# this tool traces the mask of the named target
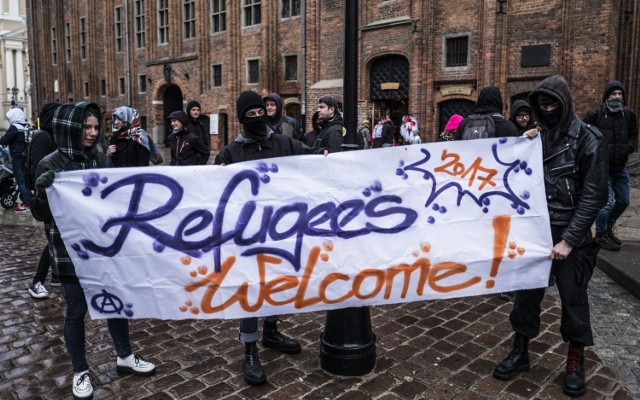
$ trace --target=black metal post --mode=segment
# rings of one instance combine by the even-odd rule
[[[375,347],[376,338],[371,328],[371,323],[369,307],[354,307],[327,311],[325,324],[325,328],[321,335],[320,354],[322,368],[326,371],[337,375],[348,376],[358,376],[366,374],[373,370],[376,356]],[[357,66],[358,0],[345,0],[345,46],[344,91],[343,102],[344,120],[347,133],[344,139],[343,150],[353,150],[358,148],[355,139],[357,125]]]

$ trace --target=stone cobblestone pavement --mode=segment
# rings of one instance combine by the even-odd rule
[[[565,398],[561,391],[567,345],[562,343],[559,333],[560,309],[556,293],[550,289],[543,303],[543,333],[531,343],[532,370],[506,383],[490,376],[494,365],[506,355],[511,343],[511,330],[507,319],[511,304],[494,295],[376,307],[371,308],[373,330],[377,336],[377,359],[374,371],[361,377],[335,377],[319,367],[319,337],[324,325],[324,313],[306,313],[286,317],[281,325],[286,333],[301,340],[304,350],[298,355],[283,355],[271,349],[261,349],[261,357],[269,379],[263,387],[248,387],[240,374],[243,348],[237,339],[237,322],[220,320],[195,321],[132,320],[131,327],[134,349],[158,365],[156,376],[148,378],[116,375],[115,354],[104,321],[87,321],[87,352],[92,371],[96,377],[95,399],[215,399],[272,399],[555,399]],[[41,227],[27,215],[19,226],[5,220],[0,229],[2,267],[0,271],[0,399],[70,399],[71,369],[62,336],[63,302],[59,288],[48,286],[52,298],[41,300],[31,299],[27,292],[38,256],[45,242]],[[621,399],[638,398],[638,326],[639,302],[597,270],[591,286],[595,330],[599,344],[587,350],[586,370],[588,386],[584,399]]]

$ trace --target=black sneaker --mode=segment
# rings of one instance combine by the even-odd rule
[[[615,228],[611,227],[603,234],[614,243],[619,246],[622,245],[622,241],[614,234],[614,229]]]
[[[602,249],[610,251],[618,251],[620,250],[620,246],[614,243],[606,234],[597,235],[595,239],[594,238],[595,241]]]

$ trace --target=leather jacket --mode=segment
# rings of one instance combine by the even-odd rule
[[[575,117],[572,121],[566,134],[551,148],[545,149],[543,162],[545,174],[545,187],[549,213],[552,227],[565,226],[561,237],[574,247],[580,246],[585,240],[591,236],[591,227],[600,209],[605,205],[608,195],[608,162],[606,141],[599,131],[582,122],[579,118]]]

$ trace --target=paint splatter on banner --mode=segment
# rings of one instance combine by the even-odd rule
[[[481,295],[517,289],[547,286],[551,262],[548,257],[552,246],[545,196],[540,139],[504,138],[457,142],[445,142],[316,156],[277,158],[226,166],[162,167],[90,170],[59,173],[48,193],[52,211],[84,289],[92,318],[231,318],[315,311],[326,309]]]

